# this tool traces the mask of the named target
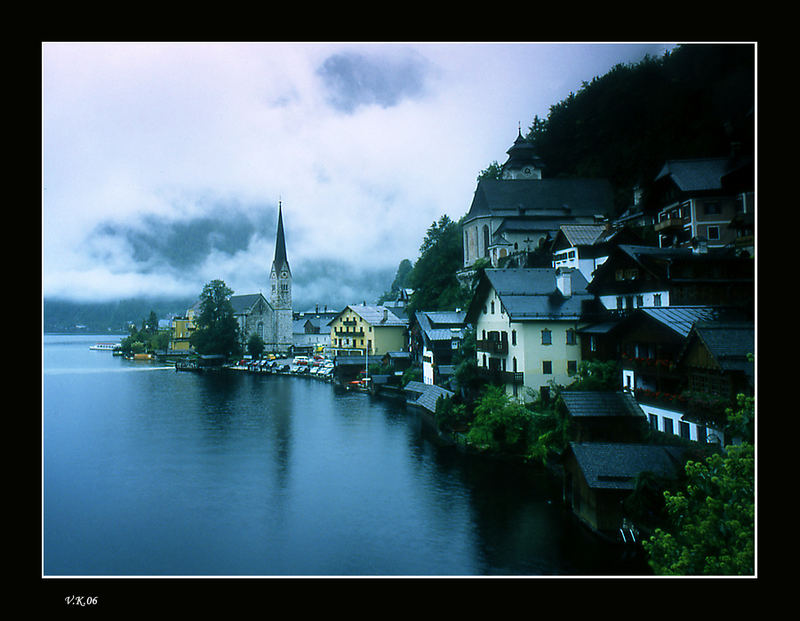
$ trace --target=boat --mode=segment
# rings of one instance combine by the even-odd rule
[[[91,350],[109,351],[113,351],[121,346],[119,343],[100,342],[93,345],[88,348]]]

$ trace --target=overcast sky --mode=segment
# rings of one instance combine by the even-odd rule
[[[647,54],[659,57],[673,44],[428,44],[148,43],[44,43],[42,57],[42,291],[45,298],[105,301],[137,296],[197,296],[208,281],[221,278],[238,294],[269,291],[268,273],[273,258],[278,203],[282,203],[288,258],[294,275],[294,310],[304,310],[317,303],[337,308],[350,303],[373,302],[388,287],[402,258],[415,261],[427,228],[444,213],[456,221],[468,211],[479,172],[495,160],[502,164],[521,124],[524,133],[536,115],[546,118],[552,106],[619,63],[637,63]]]

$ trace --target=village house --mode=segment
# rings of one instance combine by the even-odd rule
[[[547,392],[550,381],[563,385],[572,381],[581,358],[578,330],[595,307],[592,295],[586,292],[586,280],[578,270],[545,268],[517,268],[513,269],[486,269],[480,280],[464,320],[476,329],[478,372],[488,380],[506,387],[506,392],[515,397],[532,398],[531,391]]]
[[[465,327],[464,320],[466,315],[465,311],[418,311],[413,318],[409,329],[410,351],[415,362],[421,365],[424,384],[444,385],[452,375],[453,369],[454,355],[459,351],[464,335]]]
[[[332,351],[348,350],[352,353],[373,357],[381,357],[389,351],[401,351],[405,349],[406,330],[408,321],[395,316],[387,306],[361,304],[363,305],[348,305],[342,310],[328,323]]]
[[[755,365],[753,356],[755,352],[755,329],[752,321],[721,321],[699,321],[694,323],[676,360],[676,367],[684,377],[685,399],[683,419],[698,427],[720,428],[724,422],[726,408],[735,406],[737,395],[755,396]],[[734,438],[724,438],[728,441]]]
[[[612,250],[607,260],[596,269],[587,290],[598,297],[605,308],[623,314],[641,307],[656,307],[680,305],[733,305],[752,306],[754,302],[754,265],[751,259],[739,257],[728,251],[695,251],[691,248],[662,248],[647,246],[620,244]]]
[[[330,348],[330,331],[327,324],[339,313],[332,311],[328,311],[326,306],[321,312],[317,305],[315,308],[296,315],[293,321],[293,352],[298,353],[311,353],[323,351]]]
[[[754,209],[753,188],[741,184],[743,164],[728,157],[668,160],[654,179],[649,192],[649,203],[659,206],[655,225],[659,246],[688,246],[693,240],[704,239],[710,248],[727,246],[735,243],[738,236],[736,227],[729,226],[734,219],[745,214],[752,214]]]
[[[631,392],[646,415],[652,429],[698,442],[721,442],[723,438],[722,420],[695,416],[691,419],[686,417],[689,400],[683,392],[694,382],[687,373],[688,367],[681,368],[678,363],[694,325],[701,321],[705,325],[726,324],[732,321],[740,322],[746,318],[740,309],[709,306],[640,308],[614,327],[613,336],[619,346],[623,390]],[[693,353],[687,360],[698,364],[699,358]],[[732,398],[725,406],[734,405]]]
[[[677,479],[687,459],[687,451],[680,447],[649,444],[587,442],[583,443],[571,443],[561,456],[561,463],[564,471],[563,484],[563,500],[581,522],[593,531],[611,540],[619,542],[631,542],[631,537],[636,538],[636,532],[628,520],[623,502],[636,488],[637,478],[645,471],[663,479]]]
[[[595,270],[606,261],[613,248],[620,244],[642,243],[640,239],[628,228],[613,228],[606,222],[605,224],[573,224],[561,226],[552,243],[552,267],[557,268],[561,267],[578,269],[583,275],[587,282],[591,282]]]
[[[644,412],[629,392],[621,391],[563,390],[559,393],[567,414],[573,425],[575,442],[642,442],[647,423]]]
[[[542,178],[543,164],[534,151],[532,144],[520,135],[508,151],[509,158],[503,166],[500,179],[480,179],[468,212],[462,221],[464,268],[469,268],[479,259],[489,259],[493,267],[497,267],[502,259],[510,255],[534,252],[552,240],[562,225],[571,223],[592,224],[605,218],[613,208],[612,188],[607,180],[578,178]]]

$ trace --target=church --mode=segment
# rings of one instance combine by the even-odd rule
[[[506,256],[533,252],[553,239],[563,224],[592,224],[602,221],[613,208],[613,195],[611,185],[606,179],[568,178],[547,178],[543,173],[545,167],[533,144],[522,136],[520,128],[516,141],[507,152],[508,159],[501,168],[498,179],[480,179],[469,210],[462,222],[464,268],[469,268],[479,259],[489,259],[493,267],[497,267]]]
[[[282,216],[282,207],[279,201],[278,222],[274,257],[270,273],[270,294],[267,300],[262,293],[238,295],[234,295],[230,299],[240,330],[243,350],[246,350],[248,340],[255,334],[261,338],[265,345],[265,352],[286,353],[291,351],[293,340],[292,285],[292,276],[287,257],[285,238]]]

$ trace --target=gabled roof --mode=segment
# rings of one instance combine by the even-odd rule
[[[452,397],[454,393],[438,386],[415,381],[409,381],[405,388],[407,403],[421,407],[431,412],[435,412],[437,400],[441,397]]]
[[[560,395],[570,415],[575,418],[590,417],[638,417],[645,415],[630,393],[619,391],[615,392],[609,391],[575,391],[561,391]]]
[[[230,301],[233,308],[234,314],[245,314],[250,312],[259,300],[263,300],[267,307],[271,309],[271,306],[264,296],[260,293],[255,294],[234,295],[230,297]]]
[[[631,490],[635,488],[637,476],[643,472],[651,472],[657,475],[667,477],[676,477],[684,464],[683,449],[669,446],[619,443],[571,443],[568,449],[574,455],[590,489],[608,489]]]
[[[483,215],[504,216],[545,216],[568,221],[576,217],[593,217],[597,214],[608,214],[613,207],[613,195],[609,181],[602,179],[556,178],[558,179],[509,180],[483,179],[479,181],[469,210],[464,221]]]
[[[717,322],[699,321],[692,328],[679,358],[684,356],[695,339],[701,343],[709,353],[722,371],[738,371],[752,377],[754,373],[754,363],[748,359],[748,354],[755,354],[755,328],[753,322],[731,322],[721,321]]]
[[[568,297],[563,296],[556,285],[556,268],[516,268],[512,269],[486,269],[479,283],[466,316],[466,321],[474,324],[489,290],[494,288],[511,320],[516,321],[549,319],[558,320],[579,320],[584,302],[594,299],[586,291],[587,282],[579,270],[572,270],[571,275],[572,282],[571,287],[572,294]]]
[[[423,334],[428,341],[450,341],[455,337],[460,339],[463,335],[466,312],[460,311],[417,311],[414,318]]]
[[[366,322],[374,327],[388,326],[389,327],[404,327],[408,324],[407,320],[397,317],[394,313],[392,308],[380,305],[348,305],[333,318],[327,325],[331,324],[349,309],[358,315]],[[400,311],[403,309],[395,309]]]
[[[665,307],[646,307],[640,308],[635,311],[651,318],[667,327],[682,337],[687,337],[696,322],[703,322],[718,321],[726,319],[742,319],[742,313],[736,309],[716,306],[669,306]]]
[[[701,159],[670,160],[666,162],[656,177],[655,181],[667,178],[671,179],[679,190],[683,192],[697,192],[722,189],[721,181],[728,169],[729,158],[699,158]]]
[[[605,237],[603,233],[607,233],[605,224],[573,224],[569,225],[561,225],[560,232],[572,246],[588,245],[592,245]]]

